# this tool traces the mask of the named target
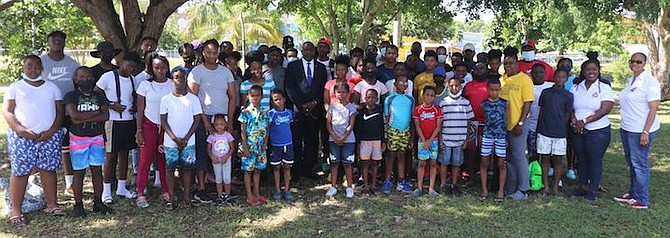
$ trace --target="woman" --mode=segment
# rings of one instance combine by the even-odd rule
[[[648,159],[653,138],[660,128],[660,123],[657,113],[661,97],[661,91],[659,81],[648,72],[644,70],[647,58],[643,53],[634,53],[629,61],[629,67],[633,73],[633,75],[619,95],[621,118],[621,126],[620,135],[623,146],[625,159],[630,168],[630,187],[627,193],[620,196],[615,197],[614,200],[624,205],[629,205],[634,208],[646,209],[649,205],[649,186],[650,176]]]
[[[350,59],[345,55],[340,55],[335,58],[335,67],[336,77],[332,80],[327,81],[324,88],[324,106],[327,111],[330,105],[330,104],[338,102],[335,92],[334,87],[339,82],[347,83],[351,89],[355,88],[355,84],[347,80],[346,76],[349,66]],[[350,101],[353,90],[350,90],[350,93],[345,98]]]
[[[138,173],[136,179],[138,196],[136,200],[136,205],[141,208],[147,208],[149,205],[145,196],[145,191],[150,167],[155,157],[160,172],[155,176],[159,177],[162,197],[165,201],[169,201],[166,179],[165,154],[159,151],[159,146],[163,144],[163,132],[160,125],[160,115],[159,111],[161,99],[166,95],[174,91],[174,86],[168,78],[168,74],[169,64],[166,58],[161,56],[157,56],[150,60],[151,64],[147,71],[151,78],[149,80],[141,82],[137,91],[137,124],[136,141],[139,147],[140,155]]]
[[[598,61],[592,60],[588,60],[581,65],[580,82],[572,87],[570,91],[574,96],[573,113],[571,120],[571,124],[574,130],[571,133],[572,143],[578,160],[579,180],[579,186],[571,195],[578,197],[583,197],[591,201],[596,200],[596,193],[599,188],[602,175],[602,163],[604,155],[610,143],[611,139],[610,122],[607,116],[613,107],[613,92],[607,81],[600,78],[600,66]]]

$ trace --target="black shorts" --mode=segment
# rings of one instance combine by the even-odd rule
[[[136,140],[135,136],[136,132],[136,123],[135,119],[130,121],[105,121],[105,151],[108,153],[113,153],[125,150],[129,150],[137,148]]]

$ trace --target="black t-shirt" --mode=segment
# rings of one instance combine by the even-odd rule
[[[101,64],[97,64],[91,68],[91,71],[93,75],[95,81],[97,84],[97,82],[103,74],[107,72],[113,70],[111,69],[107,70],[102,68],[100,65]],[[113,69],[118,69],[119,67],[115,65],[114,65]]]
[[[379,140],[383,140],[384,136],[384,124],[382,108],[379,104],[373,109],[369,109],[365,106],[363,109],[359,110],[356,121],[356,139],[364,141]]]
[[[66,94],[64,98],[64,103],[67,107],[68,104],[74,104],[78,112],[88,112],[100,110],[101,105],[105,105],[109,103],[105,97],[105,96],[97,92],[93,92],[89,95],[84,94],[77,90],[75,90]],[[104,121],[99,122],[89,122],[78,124],[72,123],[69,128],[70,132],[77,136],[83,136],[90,137],[99,135],[104,133]]]
[[[568,112],[573,110],[573,94],[563,89],[558,90],[552,87],[543,90],[539,99],[538,105],[540,106],[540,113],[538,119],[537,132],[547,137],[554,138],[566,138],[567,134],[568,116]]]

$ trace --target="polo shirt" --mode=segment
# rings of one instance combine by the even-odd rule
[[[630,77],[625,87],[619,94],[619,99],[621,118],[621,128],[626,131],[636,133],[642,133],[647,117],[649,110],[649,102],[661,100],[661,90],[660,85],[656,78],[651,75],[648,71],[645,71],[636,78]],[[648,132],[654,132],[660,129],[660,121],[657,114]]]
[[[575,118],[578,120],[582,120],[588,116],[593,115],[600,107],[602,101],[614,101],[614,97],[613,92],[610,86],[598,80],[595,82],[587,89],[585,85],[586,79],[580,83],[576,85],[574,85],[570,91],[574,95],[573,107]],[[604,128],[610,125],[610,122],[607,115],[606,115],[597,120],[590,122],[584,126],[586,130],[595,130]]]

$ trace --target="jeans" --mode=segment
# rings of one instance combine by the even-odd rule
[[[603,170],[602,164],[605,153],[611,141],[611,129],[609,125],[607,127],[595,130],[591,130],[584,134],[576,134],[572,129],[570,132],[572,139],[572,144],[577,158],[578,174],[579,185],[589,185],[590,191],[598,191],[600,186]]]
[[[507,135],[506,135],[508,143],[507,146],[507,156],[508,168],[511,166],[515,167],[517,182],[509,185],[509,186],[513,186],[508,190],[523,191],[527,191],[530,189],[529,172],[528,167],[529,163],[525,153],[527,146],[527,140],[529,128],[524,124],[521,135],[517,136],[512,133],[511,131],[507,131]]]
[[[643,205],[649,205],[650,196],[649,195],[649,191],[650,173],[648,159],[653,139],[655,136],[656,132],[651,132],[649,135],[649,144],[644,147],[640,145],[640,139],[641,133],[634,133],[623,130],[620,130],[621,141],[622,141],[625,158],[630,170],[630,187],[628,191],[629,195],[633,197],[635,200]]]

